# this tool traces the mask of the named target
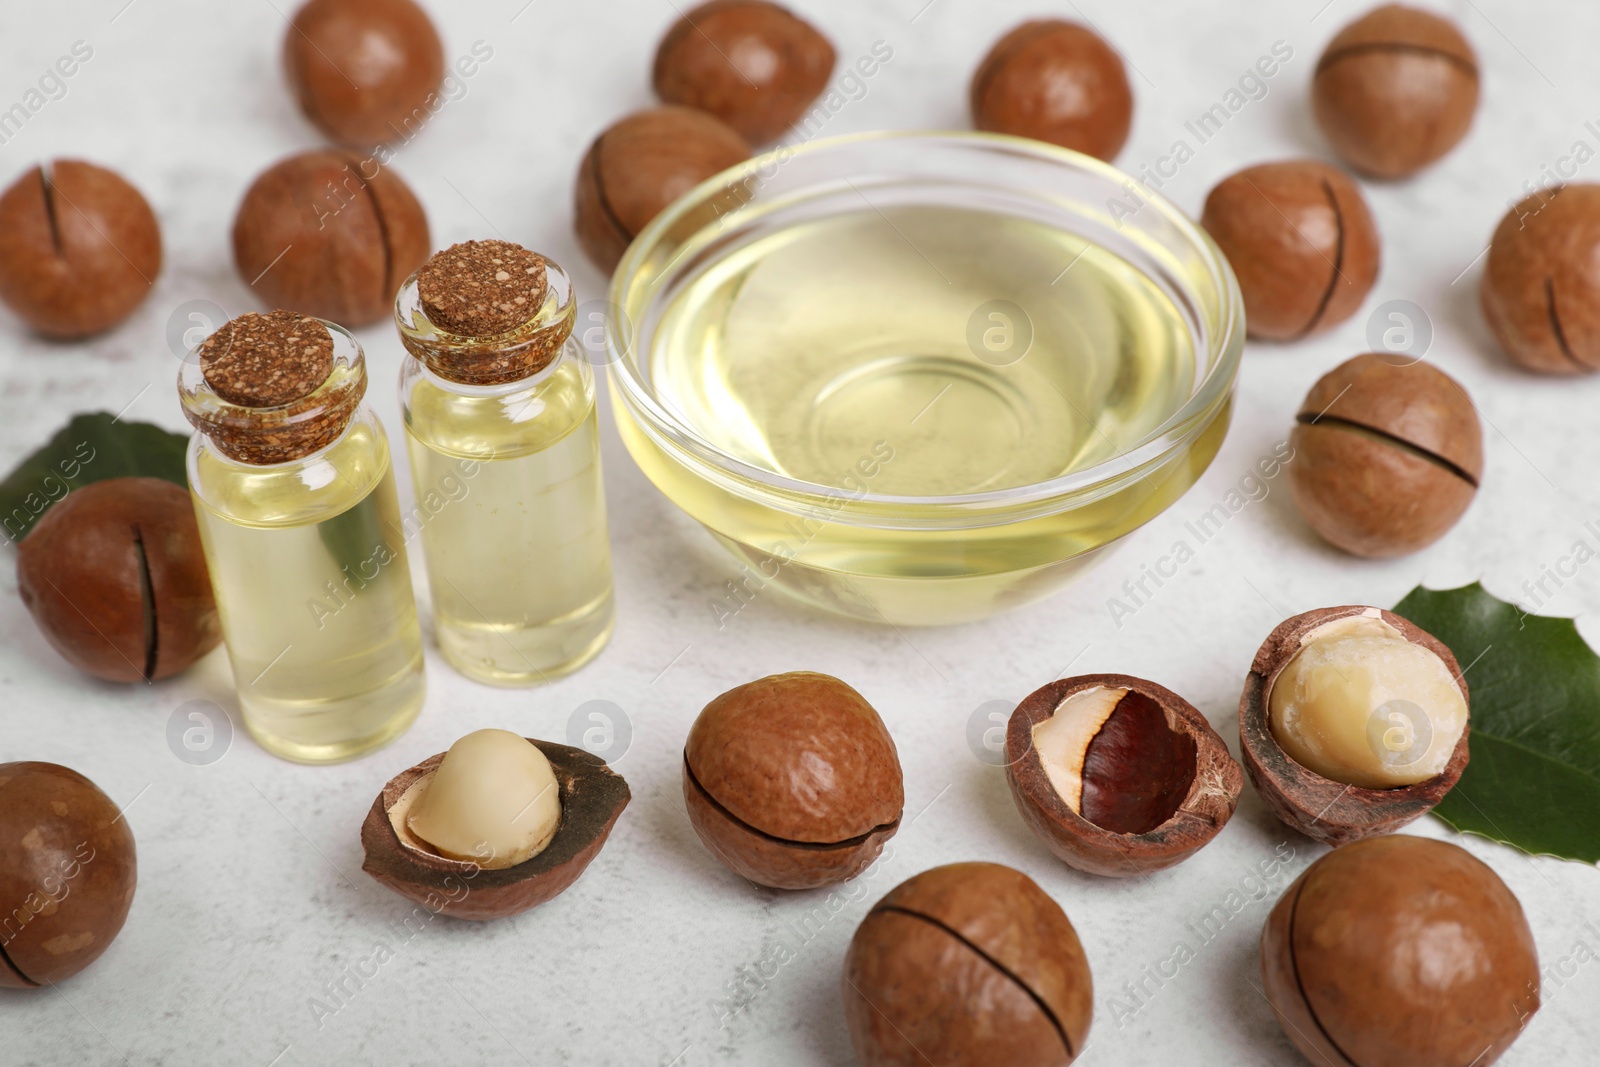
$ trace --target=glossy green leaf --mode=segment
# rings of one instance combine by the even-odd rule
[[[108,412],[77,415],[44,446],[22,461],[0,484],[0,521],[5,542],[19,541],[52,505],[73,489],[97,481],[120,477],[143,476],[162,478],[186,487],[185,451],[189,438],[148,423],[120,421]]]
[[[1457,657],[1469,687],[1471,706],[1470,761],[1459,783],[1433,811],[1456,829],[1501,841],[1530,853],[1600,863],[1600,659],[1587,645],[1570,619],[1532,615],[1494,597],[1476,583],[1450,591],[1414,590],[1393,610],[1441,639]]]

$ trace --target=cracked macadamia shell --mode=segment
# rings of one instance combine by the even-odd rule
[[[162,267],[163,251],[158,219],[140,192],[115,172],[85,161],[61,160],[28,170],[0,195],[0,299],[40,334],[59,339],[83,338],[105,331],[125,320],[147,297]]]
[[[1288,619],[1271,633],[1256,654],[1241,697],[1239,713],[1241,761],[1260,795],[1280,821],[1316,840],[1334,846],[1392,832],[1430,811],[1457,782],[1469,759],[1470,716],[1441,772],[1416,784],[1382,789],[1367,788],[1327,778],[1293,759],[1276,738],[1270,725],[1271,686],[1301,648],[1304,640],[1332,622],[1359,616],[1381,621],[1405,639],[1430,651],[1443,663],[1470,709],[1470,696],[1458,664],[1448,647],[1413,623],[1389,611],[1357,605],[1318,609]]]
[[[1502,219],[1494,233],[1480,287],[1480,303],[1490,329],[1509,356],[1526,370],[1558,375],[1588,374],[1600,370],[1600,183],[1573,183],[1537,192],[1521,201]]]
[[[1374,285],[1380,269],[1380,237],[1358,185],[1339,168],[1313,160],[1293,160],[1251,166],[1221,181],[1208,195],[1200,222],[1227,257],[1237,277],[1245,305],[1248,334],[1254,339],[1292,341],[1329,329],[1354,315]]]
[[[1479,100],[1479,70],[1474,50],[1455,24],[1430,12],[1393,3],[1377,9],[1345,27],[1332,39],[1318,62],[1312,85],[1312,103],[1317,122],[1339,155],[1356,170],[1381,178],[1407,177],[1444,156],[1468,133]]]
[[[1404,835],[1391,835],[1340,847],[1317,860],[1293,883],[1273,909],[1261,936],[1261,964],[1266,994],[1288,1039],[1317,1067],[1486,1067],[1501,1056],[1540,1006],[1540,975],[1534,941],[1519,901],[1491,869],[1455,844]]]
[[[1347,361],[1319,379],[1302,402],[1290,440],[1295,459],[1286,465],[1290,494],[1302,516],[1326,541],[1351,554],[1369,558],[1387,558],[1415,552],[1438,540],[1454,526],[1474,500],[1483,471],[1482,431],[1477,411],[1466,391],[1455,380],[1425,362],[1397,362],[1395,357],[1370,352]]]
[[[192,503],[184,487],[159,478],[128,477],[103,480],[76,488],[48,510],[17,548],[17,591],[42,633],[62,657],[87,674],[112,682],[154,681],[181,673],[221,642],[220,623]]]
[[[132,832],[114,802],[86,777],[66,767],[44,762],[0,763],[0,907],[0,987],[24,988],[56,983],[77,974],[100,957],[122,929],[136,891],[136,852]]]
[[[425,211],[413,192],[391,167],[377,167],[374,160],[349,151],[313,150],[282,159],[260,174],[245,193],[235,217],[232,235],[235,263],[240,276],[261,303],[353,327],[366,325],[388,315],[402,282],[427,259],[432,246]]]
[[[724,693],[705,707],[691,729],[684,751],[683,791],[690,820],[705,846],[735,872],[762,885],[784,889],[814,888],[850,879],[867,867],[898,828],[904,802],[902,773],[893,741],[875,710],[852,687],[830,676],[806,671],[762,678]]]
[[[1086,954],[1066,913],[1035,883],[1020,871],[992,863],[957,863],[928,870],[901,884],[877,903],[858,927],[846,954],[841,987],[852,1048],[864,1067],[911,1067],[933,1063],[943,1067],[1065,1067],[1085,1048],[1092,1017],[1093,985]]]
[[[1007,726],[1007,777],[1019,814],[1051,852],[1069,865],[1091,873],[1112,876],[1148,873],[1178,864],[1210,841],[1232,817],[1243,782],[1242,771],[1198,709],[1162,686],[1132,676],[1108,674],[1067,678],[1042,687],[1019,704]]]
[[[496,870],[442,856],[410,831],[406,825],[411,806],[446,756],[441,752],[391,779],[373,802],[360,831],[365,858],[362,868],[380,883],[432,912],[470,920],[487,920],[517,914],[550,900],[572,885],[597,855],[631,796],[626,781],[597,757],[581,749],[529,738],[549,763],[559,787],[561,822],[547,846],[527,861]]]

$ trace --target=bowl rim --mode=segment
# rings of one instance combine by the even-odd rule
[[[985,509],[1057,499],[1114,483],[1155,463],[1203,432],[1224,408],[1233,391],[1242,359],[1245,325],[1242,293],[1227,257],[1197,221],[1136,177],[1094,157],[1031,138],[969,130],[912,129],[866,131],[813,139],[798,145],[780,145],[709,177],[680,196],[636,235],[611,277],[603,326],[609,379],[645,432],[659,443],[670,443],[673,459],[692,459],[699,467],[789,499],[834,502],[831,512],[838,519],[837,501],[846,500],[850,507],[907,512],[931,507]],[[928,141],[1022,155],[1093,172],[1121,189],[1133,184],[1146,207],[1160,211],[1202,255],[1219,287],[1224,316],[1211,346],[1217,355],[1206,375],[1178,410],[1137,444],[1101,462],[1039,482],[973,493],[921,496],[856,491],[795,478],[749,463],[720,449],[662,404],[644,382],[635,363],[631,321],[625,311],[629,292],[641,284],[642,265],[664,236],[688,213],[701,207],[711,193],[755,179],[767,166],[781,166],[797,155],[817,155],[863,142]]]

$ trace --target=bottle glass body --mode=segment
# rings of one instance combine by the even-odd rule
[[[494,685],[534,685],[577,669],[596,655],[608,640],[614,621],[612,574],[600,460],[595,388],[592,371],[577,342],[568,339],[554,363],[530,378],[500,386],[468,386],[444,380],[410,356],[402,370],[401,393],[416,505],[403,519],[407,532],[419,531],[427,565],[437,639],[445,659],[466,676]]]
[[[548,681],[579,668],[602,650],[613,628],[614,602],[593,373],[581,347],[571,336],[576,310],[572,282],[556,263],[545,260],[546,289],[540,306],[526,322],[502,335],[475,337],[454,333],[429,319],[415,274],[401,287],[395,303],[395,321],[409,356],[401,370],[400,392],[417,503],[404,520],[408,533],[419,532],[426,561],[438,644],[447,661],[463,674],[489,684],[518,687]]]
[[[331,326],[338,361],[328,383],[295,409],[250,409],[229,405],[208,389],[197,367],[187,364],[180,378],[180,397],[200,432],[193,437],[187,455],[188,478],[245,727],[266,750],[295,762],[324,763],[354,758],[399,736],[416,718],[425,694],[421,641],[387,436],[375,413],[358,402],[366,380],[359,346],[343,331]],[[302,456],[275,462],[242,462],[239,444],[281,441],[319,419],[331,419],[331,442]]]

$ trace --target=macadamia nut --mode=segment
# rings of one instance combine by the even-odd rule
[[[1202,714],[1179,695],[1149,680],[1121,674],[1097,674],[1058,679],[1027,696],[1012,714],[1006,728],[1006,776],[1019,814],[1051,852],[1074,868],[1107,876],[1144,874],[1177,864],[1209,842],[1232,817],[1242,783],[1242,771]]]
[[[539,854],[553,839],[561,818],[560,791],[549,761],[538,748],[513,732],[485,728],[456,740],[406,816],[406,829],[448,858],[475,863],[488,870],[512,867]]]
[[[1512,891],[1492,869],[1455,844],[1403,834],[1388,834],[1336,848],[1315,861],[1285,892],[1271,912],[1261,937],[1262,988],[1285,1034],[1309,1064],[1423,1067],[1490,1067],[1517,1040],[1541,1005],[1538,951],[1524,910]]]
[[[1292,759],[1324,778],[1364,788],[1385,789],[1420,783],[1444,771],[1468,723],[1468,708],[1460,687],[1438,654],[1410,640],[1373,613],[1340,618],[1307,633],[1298,651],[1272,683],[1269,699],[1269,725],[1274,738]]]

